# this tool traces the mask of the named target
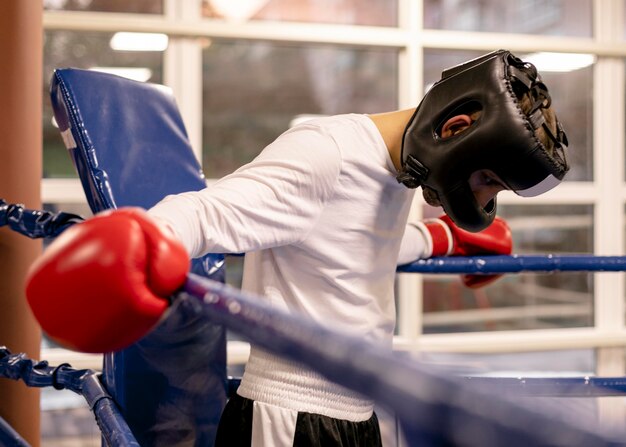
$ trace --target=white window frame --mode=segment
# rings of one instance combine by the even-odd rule
[[[399,105],[404,108],[417,104],[422,96],[424,49],[438,49],[492,51],[494,43],[515,52],[551,51],[595,54],[598,58],[594,70],[594,123],[594,182],[568,182],[547,195],[525,200],[505,193],[499,200],[501,204],[585,204],[594,206],[594,249],[596,255],[624,255],[624,209],[626,202],[626,185],[624,174],[624,143],[625,125],[624,100],[626,41],[624,34],[624,0],[593,0],[594,34],[592,38],[517,35],[513,34],[432,30],[422,29],[422,0],[399,0],[399,27],[356,26],[278,22],[227,23],[217,20],[201,18],[199,3],[165,0],[164,15],[150,15],[49,11],[44,13],[45,30],[165,32],[170,35],[170,44],[164,58],[164,81],[173,88],[197,156],[201,160],[201,128],[202,50],[198,38],[220,38],[395,48],[399,50]],[[422,284],[419,275],[402,274],[399,278],[399,334],[396,338],[396,347],[412,351],[489,353],[542,350],[579,349],[598,349],[597,373],[603,375],[623,375],[625,371],[623,348],[626,343],[624,274],[595,273],[595,326],[586,328],[496,332],[485,332],[423,335],[421,318]],[[84,201],[80,184],[74,179],[42,179],[42,197],[45,202],[72,203]],[[411,217],[420,218],[421,198],[417,198]]]

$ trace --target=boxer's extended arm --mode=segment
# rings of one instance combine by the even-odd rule
[[[464,256],[487,255],[507,255],[512,253],[512,238],[510,230],[506,222],[497,217],[492,224],[483,231],[476,233],[466,231],[455,225],[447,215],[443,215],[436,219],[427,220],[408,225],[403,244],[413,248],[412,257],[408,249],[400,254],[404,257],[400,259],[405,263],[412,262],[408,258],[419,259],[424,259],[437,256]],[[494,281],[502,275],[473,275],[467,274],[462,276],[462,281],[466,286],[474,288],[481,287]]]
[[[105,352],[121,349],[138,340],[160,320],[168,306],[168,297],[184,285],[189,266],[189,258],[185,249],[169,230],[161,226],[140,209],[128,208],[102,213],[67,230],[53,242],[31,267],[27,276],[26,295],[32,310],[44,331],[53,339],[66,347],[87,352]]]
[[[36,317],[47,334],[63,345],[86,352],[106,352],[126,347],[148,332],[160,320],[168,305],[167,298],[184,284],[189,267],[189,253],[195,256],[208,252],[240,252],[293,242],[305,237],[317,218],[340,170],[341,158],[332,139],[307,127],[296,132],[289,132],[267,148],[256,160],[204,191],[171,196],[146,213],[136,208],[103,213],[67,231],[53,242],[31,269],[27,281],[27,298]]]
[[[265,149],[256,159],[202,191],[192,192],[169,196],[148,211],[150,215],[168,223],[181,240],[192,257],[198,257],[207,253],[239,253],[295,243],[304,239],[315,224],[327,199],[332,193],[341,168],[341,156],[335,141],[315,126],[305,124],[282,135]]]

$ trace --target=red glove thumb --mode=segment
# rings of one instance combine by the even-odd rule
[[[505,221],[497,217],[492,224],[481,232],[475,233],[464,230],[454,224],[449,216],[443,215],[436,219],[423,222],[431,237],[432,252],[431,256],[465,256],[488,255],[507,255],[512,253],[512,238],[510,229]],[[466,274],[461,276],[462,281],[467,287],[476,288],[492,283],[502,275],[484,275]]]
[[[102,213],[65,231],[31,267],[27,276],[26,295],[32,310],[44,331],[54,340],[72,349],[87,352],[107,352],[121,349],[137,341],[159,322],[168,306],[168,297],[184,284],[189,266],[189,259],[184,246],[168,231],[160,227],[139,208],[128,208]]]

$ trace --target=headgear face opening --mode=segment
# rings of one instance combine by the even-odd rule
[[[533,65],[522,61],[507,51],[499,50],[444,71],[441,78],[427,93],[413,115],[404,132],[401,157],[402,167],[397,180],[410,188],[425,186],[435,191],[445,211],[457,225],[469,231],[479,231],[490,225],[496,214],[496,198],[484,208],[479,204],[468,182],[472,173],[481,170],[489,170],[495,173],[508,188],[525,197],[542,194],[560,183],[569,168],[566,159],[567,138],[558,120],[556,136],[546,123],[541,109],[550,107],[550,95]],[[446,119],[469,110],[480,111],[480,117],[463,132],[448,138],[441,138],[441,128]],[[527,113],[523,112],[516,92],[530,92],[534,103]],[[535,131],[541,127],[555,145],[551,153],[536,136]]]

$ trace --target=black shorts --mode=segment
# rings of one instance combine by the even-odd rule
[[[312,447],[316,446],[333,447],[377,447],[382,445],[378,420],[375,413],[366,421],[358,422],[336,419],[316,414],[290,411],[262,404],[255,404],[252,400],[236,395],[229,400],[223,412],[218,428],[215,447]],[[252,423],[254,414],[258,419]],[[266,422],[272,420],[271,424]]]

